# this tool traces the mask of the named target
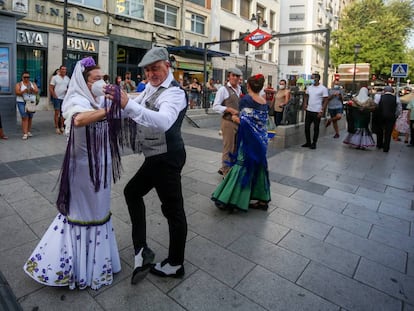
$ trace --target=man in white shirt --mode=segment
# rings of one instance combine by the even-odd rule
[[[316,146],[319,134],[319,129],[321,117],[325,114],[326,109],[328,102],[328,89],[320,83],[320,74],[314,73],[311,78],[313,81],[312,85],[307,88],[306,93],[304,100],[304,106],[306,111],[305,122],[305,129],[306,143],[301,146],[303,147],[308,147],[311,149],[316,149]],[[310,127],[313,122],[314,126],[313,140],[311,140]]]
[[[49,90],[54,107],[54,123],[56,131],[56,134],[62,134],[64,131],[63,123],[64,125],[64,120],[62,116],[61,111],[63,100],[66,94],[70,80],[70,79],[66,74],[67,70],[66,66],[62,65],[61,64],[58,74],[52,77],[49,86]]]

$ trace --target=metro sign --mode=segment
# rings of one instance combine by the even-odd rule
[[[258,28],[257,29],[245,37],[243,40],[248,43],[251,44],[256,47],[259,47],[271,39],[272,39],[272,35]]]

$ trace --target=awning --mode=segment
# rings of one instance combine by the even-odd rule
[[[205,49],[192,46],[170,46],[172,47],[167,47],[168,52],[177,55],[185,57],[187,57],[191,55],[204,56],[204,50]],[[230,55],[229,53],[225,53],[212,50],[207,50],[207,57],[225,57]]]

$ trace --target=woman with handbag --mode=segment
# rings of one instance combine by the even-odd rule
[[[22,139],[27,140],[28,138],[33,136],[31,132],[33,114],[35,111],[36,99],[36,95],[39,91],[36,83],[32,83],[30,80],[30,76],[29,72],[25,71],[22,75],[22,80],[16,84],[15,89],[17,105],[20,114],[22,119],[22,128],[23,134]]]

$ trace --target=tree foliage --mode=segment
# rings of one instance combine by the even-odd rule
[[[342,63],[354,63],[355,57],[354,46],[359,43],[362,47],[357,55],[357,62],[371,63],[371,73],[375,74],[379,77],[389,77],[392,63],[409,63],[410,54],[406,46],[411,32],[414,26],[414,0],[392,0],[388,1],[380,0],[357,0],[349,5],[343,10],[340,18],[339,29],[332,33],[331,61],[336,66]]]

